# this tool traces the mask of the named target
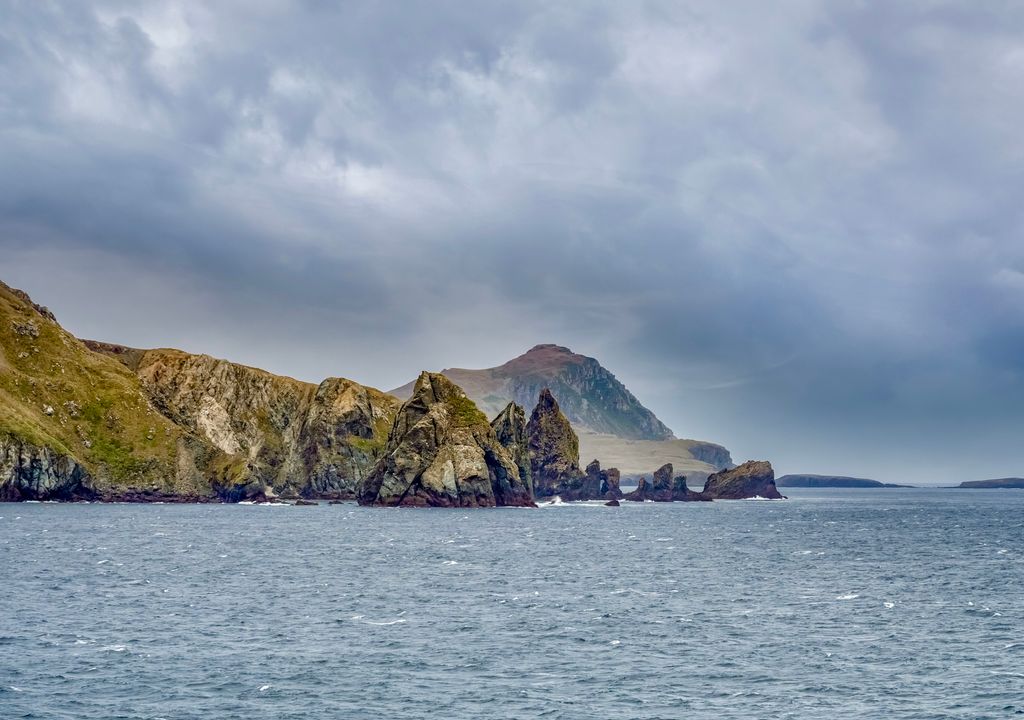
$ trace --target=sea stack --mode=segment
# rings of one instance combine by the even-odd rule
[[[536,497],[547,497],[556,495],[579,484],[585,477],[579,467],[579,441],[568,420],[561,411],[557,402],[549,390],[545,388],[540,393],[538,402],[527,425],[527,431],[530,465]]]
[[[412,397],[400,407],[390,437],[382,455],[361,486],[358,503],[365,505],[399,506],[477,507],[503,505],[530,506],[534,504],[527,484],[521,479],[518,468],[509,453],[499,442],[486,418],[460,388],[441,374],[423,372],[417,380]]]
[[[510,402],[491,422],[491,426],[499,443],[507,450],[519,469],[520,477],[530,490],[531,496],[534,492],[530,465],[526,418],[524,409],[514,402]]]
[[[713,474],[707,480],[702,494],[710,499],[746,499],[758,497],[768,499],[783,499],[776,486],[774,478],[774,471],[769,461],[748,461],[733,469]]]

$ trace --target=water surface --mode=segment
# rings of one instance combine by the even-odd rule
[[[791,500],[670,504],[566,505],[535,510],[370,510],[351,505],[317,507],[0,504],[0,718],[266,719],[291,718],[998,718],[1024,714],[1024,491],[788,489]]]

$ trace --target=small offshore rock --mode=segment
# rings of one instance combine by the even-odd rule
[[[784,499],[775,484],[773,467],[766,461],[748,461],[733,469],[713,474],[707,479],[702,495],[712,499],[746,499],[758,497],[768,499]]]

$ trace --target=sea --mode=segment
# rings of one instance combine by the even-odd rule
[[[788,489],[789,500],[656,504],[554,504],[535,509],[369,509],[350,504],[309,507],[244,505],[0,504],[0,718],[193,719],[445,718],[699,719],[804,718],[875,719],[1004,718],[1024,715],[1024,490]]]

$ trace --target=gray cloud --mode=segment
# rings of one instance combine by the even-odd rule
[[[1024,251],[1021,204],[1024,10],[951,1],[841,6],[825,2],[752,3],[511,3],[141,3],[113,0],[88,4],[8,3],[0,30],[0,275],[50,304],[73,332],[139,345],[173,345],[216,354],[310,379],[337,373],[388,388],[426,368],[495,365],[537,342],[556,341],[600,358],[679,434],[722,441],[739,456],[769,456],[782,471],[840,472],[922,482],[1021,472]]]

